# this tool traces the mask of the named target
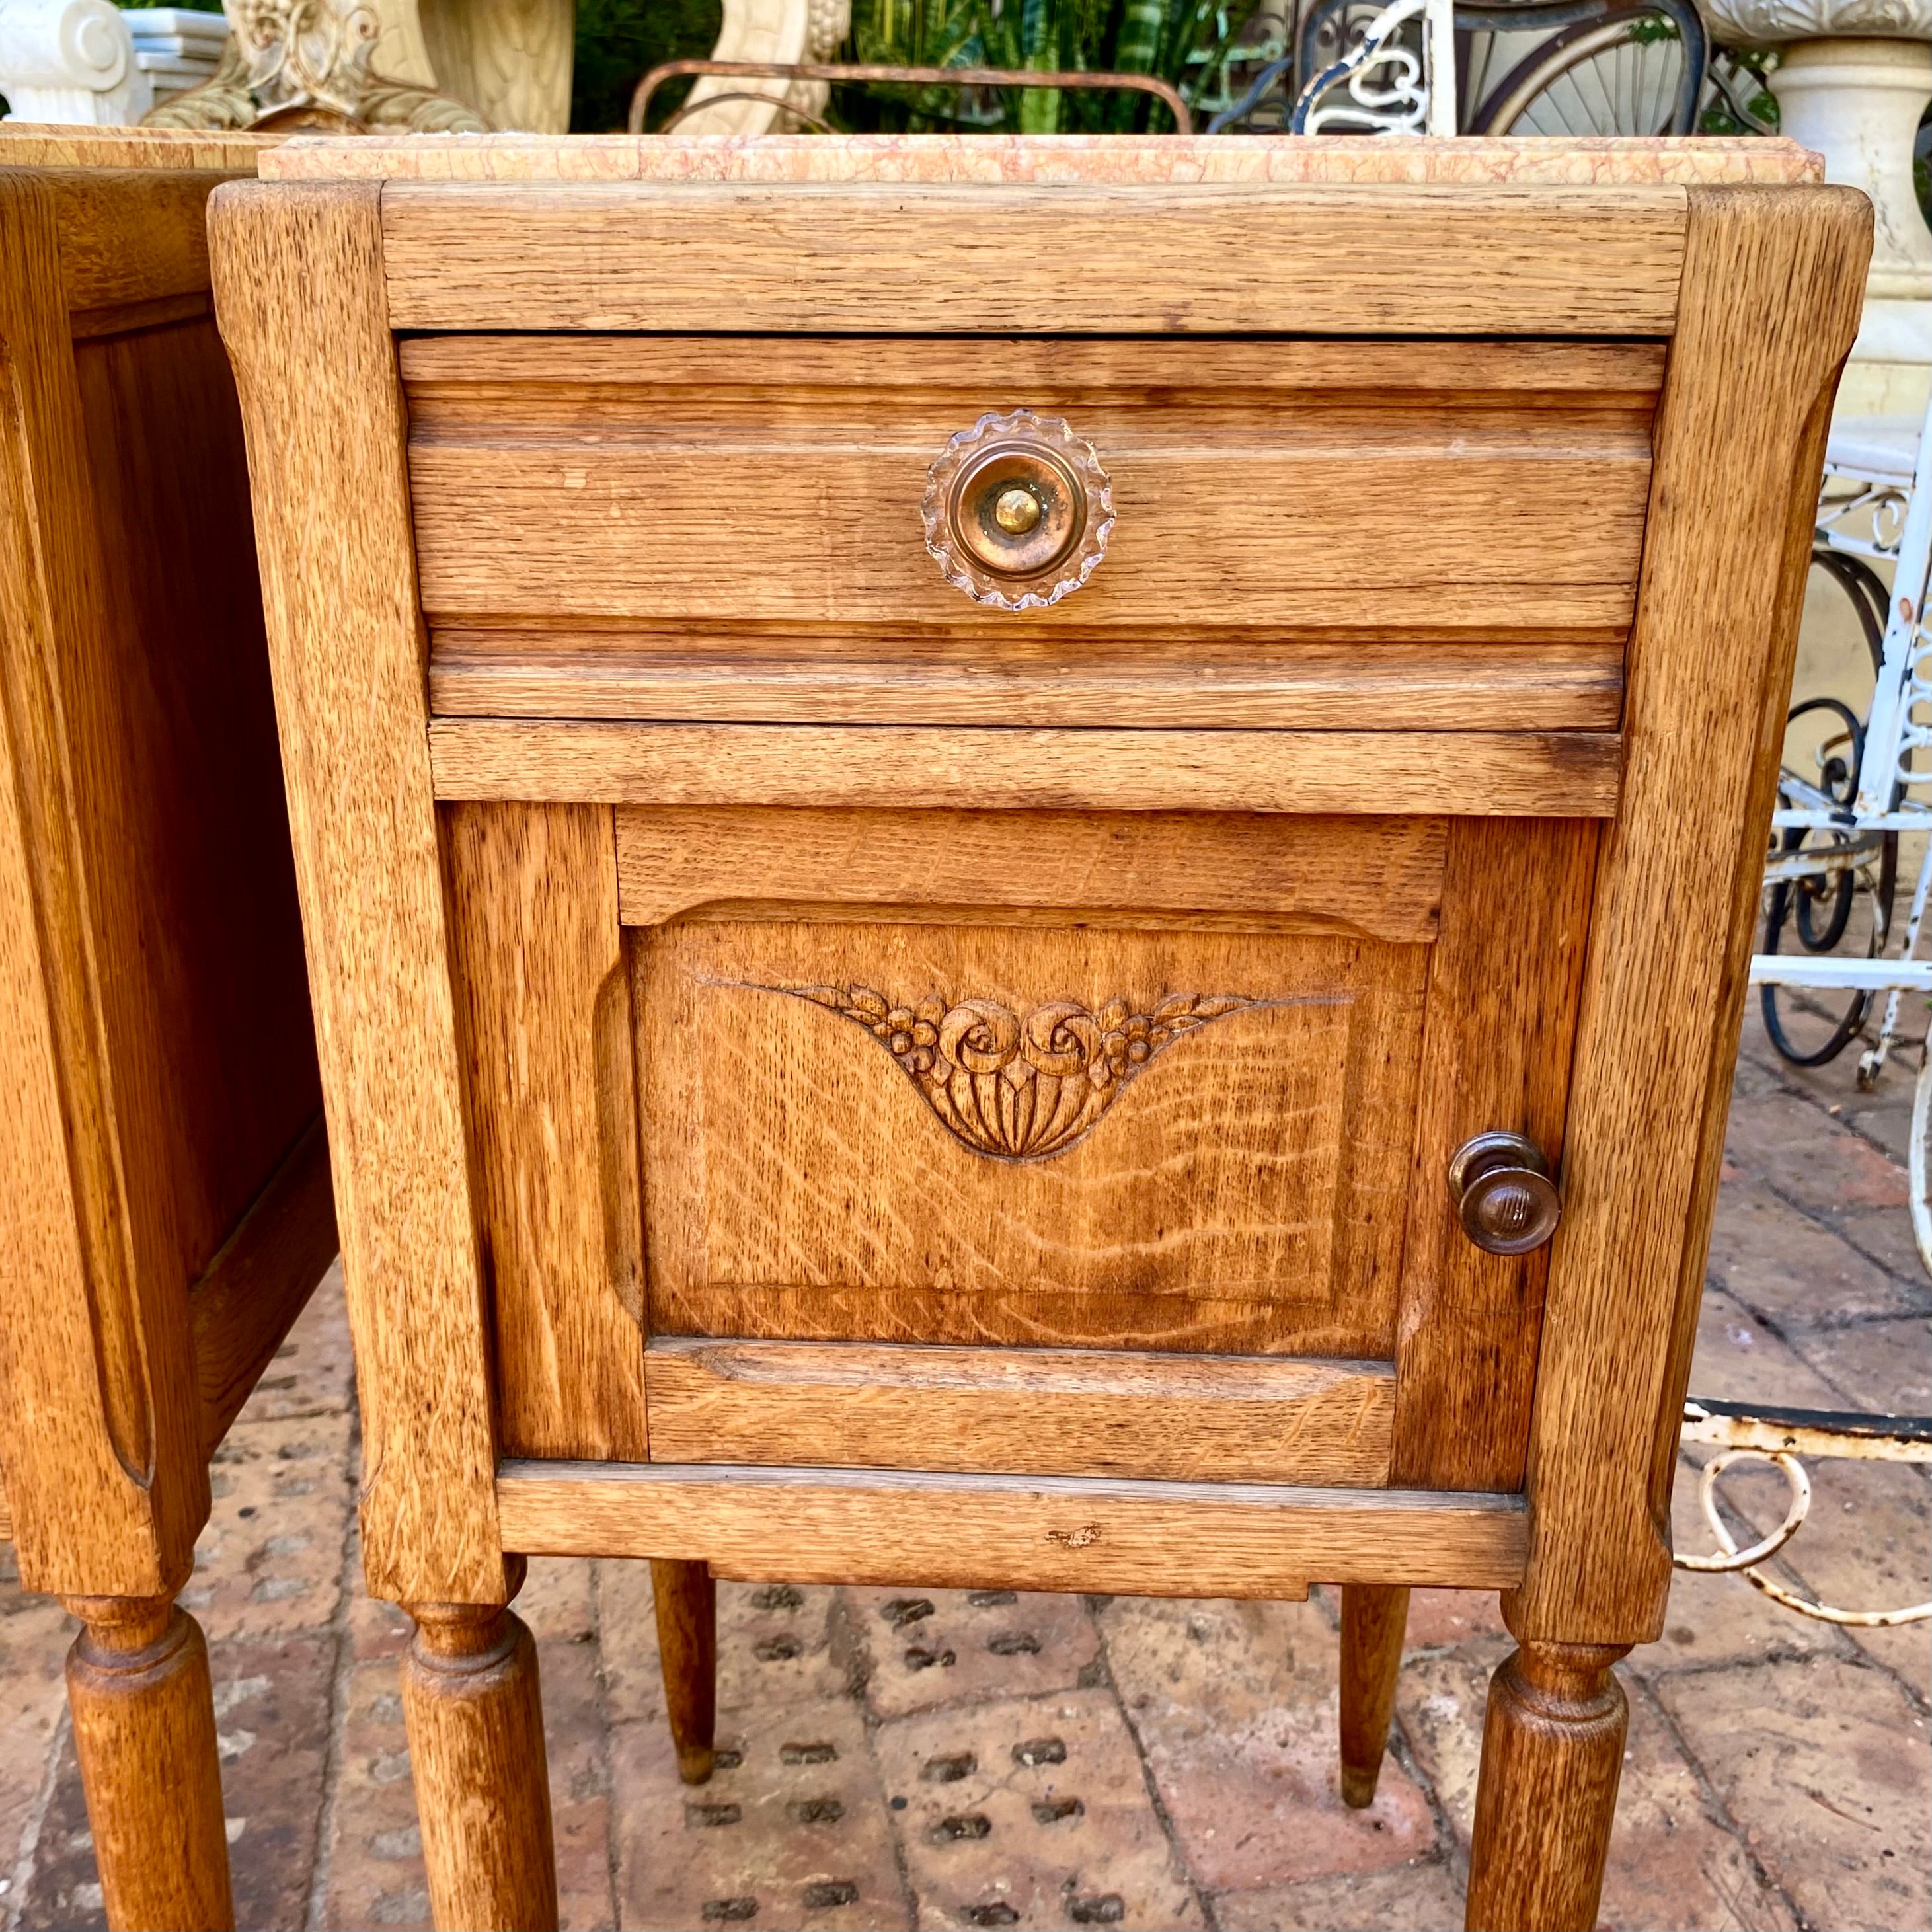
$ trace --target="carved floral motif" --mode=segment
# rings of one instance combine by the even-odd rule
[[[232,29],[214,75],[201,86],[175,96],[146,116],[144,124],[155,127],[319,129],[338,132],[376,130],[442,133],[486,131],[486,123],[466,105],[372,71],[369,62],[381,26],[374,9],[355,0],[228,0],[225,8]]]
[[[975,1152],[1016,1160],[1040,1159],[1064,1150],[1091,1128],[1132,1079],[1173,1040],[1220,1016],[1266,1004],[1256,999],[1227,995],[1173,994],[1144,1013],[1117,998],[1095,1012],[1076,1000],[1048,1000],[1022,1014],[992,999],[968,998],[954,1002],[934,994],[912,1005],[896,1004],[871,987],[764,988],[812,1002],[861,1026],[885,1046],[944,1126]]]
[[[1822,38],[1887,38],[1920,40],[1932,39],[1932,0],[1703,0],[1702,10],[1722,43],[1759,45]]]

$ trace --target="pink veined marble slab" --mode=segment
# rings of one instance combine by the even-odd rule
[[[920,135],[552,136],[508,134],[294,137],[260,158],[264,178],[708,182],[766,184],[848,183],[1156,186],[1325,184],[1562,186],[1676,185],[1822,182],[1822,160],[1786,138],[1492,138]]]

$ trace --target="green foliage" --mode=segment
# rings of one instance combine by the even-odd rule
[[[854,0],[850,58],[863,63],[1153,74],[1172,82],[1192,104],[1214,83],[1234,43],[1255,11],[1258,0]],[[1146,95],[1042,89],[966,89],[906,86],[843,87],[836,91],[834,119],[852,130],[1170,131],[1172,122],[1166,110]]]
[[[116,0],[116,4],[124,10],[138,10],[154,4],[164,4],[185,10],[220,13],[223,10],[221,0]]]
[[[1765,82],[1767,74],[1777,64],[1779,56],[1777,49],[1739,47],[1714,50],[1712,60],[1728,62],[1732,91],[1748,118],[1739,118],[1731,98],[1723,88],[1706,88],[1706,103],[1698,119],[1697,133],[1708,136],[1737,136],[1777,133],[1780,125],[1779,103]]]
[[[722,27],[722,0],[577,0],[571,130],[580,134],[621,131],[626,125],[632,94],[647,70],[666,60],[709,56]],[[673,111],[689,90],[688,81],[669,83],[653,94],[650,107],[653,124]]]

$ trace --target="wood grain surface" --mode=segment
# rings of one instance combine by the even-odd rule
[[[1366,1809],[1373,1801],[1386,1750],[1402,1660],[1410,1592],[1407,1588],[1355,1582],[1343,1586],[1339,1664],[1339,1737],[1342,1796],[1351,1809]]]
[[[266,615],[362,1402],[365,1468],[362,1510],[365,1574],[376,1593],[427,1602],[501,1602],[506,1586],[492,1489],[496,1454],[481,1256],[465,1121],[444,872],[425,735],[424,654],[409,527],[401,401],[384,297],[375,190],[230,184],[212,198],[209,224],[218,310],[243,395]]]
[[[24,1575],[35,1588],[149,1595],[182,1580],[207,1504],[204,1427],[188,1294],[317,1110],[320,1100],[232,376],[210,320],[201,215],[214,174],[0,170],[6,289],[0,296],[0,352],[13,386],[0,457],[0,626],[5,657],[9,932],[17,951],[3,999],[18,1104],[8,1108],[9,1206],[21,1218],[0,1243],[0,1304],[22,1296],[0,1410]],[[186,290],[190,306],[122,315],[115,329],[74,328],[75,304],[156,285]],[[328,1259],[299,1212],[271,1268],[297,1306]],[[280,1240],[272,1215],[252,1234],[264,1256]]]
[[[409,1604],[418,1626],[398,1671],[432,1910],[438,1927],[492,1932],[554,1932],[558,1923],[555,1855],[536,1644],[526,1625],[508,1610],[451,1604]]]
[[[1394,1480],[1422,1488],[1516,1490],[1521,1486],[1542,1319],[1548,1249],[1508,1258],[1483,1252],[1465,1235],[1445,1183],[1453,1151],[1478,1132],[1521,1132],[1537,1144],[1560,1180],[1571,1058],[1599,827],[1590,820],[1451,820],[1444,883],[1442,932],[1431,956],[1418,1123],[1403,1255]]]
[[[689,1785],[707,1782],[713,1771],[717,1670],[716,1584],[703,1562],[658,1559],[651,1564],[653,1604],[668,1721],[676,1752],[681,1780]]]
[[[430,748],[437,796],[445,799],[648,805],[724,804],[871,808],[1015,808],[1606,817],[1616,808],[1622,758],[1622,739],[1612,732],[1505,732],[1011,730],[631,724],[442,719],[430,727]]]
[[[193,1327],[203,1452],[211,1456],[281,1344],[339,1247],[326,1132],[320,1113],[301,1135],[190,1290],[189,1311]]]
[[[721,1578],[1298,1598],[1310,1581],[1378,1580],[1476,1588],[1505,1587],[1520,1572],[1526,1527],[1521,1499],[1504,1496],[930,1473],[509,1462],[499,1472],[499,1504],[506,1537],[527,1552],[702,1558]]]
[[[1384,1364],[1214,1356],[1152,1358],[1139,1352],[697,1340],[658,1336],[646,1354],[652,1461],[847,1466],[1380,1486],[1387,1483],[1395,1390],[1393,1368]]]
[[[647,1453],[642,1360],[644,1289],[634,1067],[609,809],[492,805],[454,807],[446,818],[455,962],[463,1028],[469,1112],[482,1227],[491,1262],[493,1355],[501,1453],[644,1460]]]
[[[1013,653],[975,662],[998,638],[992,634],[855,638],[850,630],[796,626],[722,638],[695,626],[663,634],[504,626],[442,628],[432,635],[431,709],[440,716],[848,723],[1374,729],[1398,718],[1405,728],[1439,730],[1614,730],[1622,712],[1622,644],[1555,644],[1513,642],[1504,628],[1482,644],[1442,644],[1371,636],[1347,646],[1186,629],[1136,635],[1131,657],[1104,636],[1056,632],[1054,662],[1041,668]]]
[[[1366,655],[1414,638],[1518,640],[1620,644],[1630,621],[1649,470],[1648,434],[1661,362],[1648,346],[1524,345],[1525,369],[1508,367],[1514,344],[1349,344],[1358,367],[1338,382],[1336,344],[876,341],[857,356],[836,343],[774,341],[501,337],[414,340],[404,351],[414,514],[424,610],[434,628],[540,620],[554,653],[573,641],[564,625],[705,626],[713,656],[808,650],[784,634],[817,626],[904,673],[977,662],[1029,669],[1137,657],[1145,640],[1172,661],[1239,626],[1256,682],[1282,641],[1344,634]],[[920,520],[929,465],[986,414],[1022,406],[1070,422],[1106,467],[1114,520],[1106,557],[1078,592],[1051,610],[1021,614],[977,606],[941,578]],[[1184,690],[1172,693],[1167,724],[1200,722]],[[1069,694],[1056,722],[1098,722]]]
[[[152,1308],[154,1348],[146,1352],[130,1201],[117,1159],[110,1067],[112,986],[104,986],[95,962],[104,938],[89,892],[88,817],[76,805],[76,746],[62,729],[65,685],[79,674],[76,700],[112,704],[115,688],[99,676],[109,632],[82,416],[59,275],[52,191],[30,172],[0,172],[0,350],[5,354],[10,406],[0,428],[0,657],[5,712],[0,754],[0,1063],[8,1069],[10,1090],[0,1119],[0,1397],[10,1502],[22,1578],[29,1588],[153,1596],[184,1581],[207,1498],[194,1410],[184,1279],[176,1284],[172,1307]],[[103,761],[110,826],[121,772],[111,754]],[[158,1457],[153,1397],[159,1384],[168,1432]],[[94,742],[108,752],[119,734]]]
[[[1349,932],[1392,943],[1427,943],[1438,929],[1447,829],[1442,820],[1167,813],[821,811],[795,808],[779,820],[758,808],[671,807],[621,808],[615,816],[620,914],[626,926],[655,926],[705,907],[781,918],[809,905],[815,918],[873,916],[874,906],[955,919],[962,907],[1023,920],[1030,912],[1114,913],[1136,925],[1181,914],[1197,929],[1211,929],[1219,914],[1240,928]]]
[[[390,312],[398,328],[722,333],[1178,334],[1666,335],[1675,325],[1686,191],[1676,188],[1176,187],[1120,188],[850,184],[771,188],[714,184],[425,184],[389,182],[381,190]]]
[[[70,1597],[65,1605],[82,1623],[67,1658],[66,1680],[77,1760],[108,1924],[116,1929],[176,1926],[226,1932],[234,1925],[219,1759],[207,1646],[199,1625],[166,1598],[138,1600]]]
[[[224,176],[212,170],[135,170],[82,167],[50,170],[45,177],[55,196],[62,274],[70,307],[80,311],[166,298],[206,295],[210,286],[205,210],[210,191]],[[0,165],[8,151],[0,144]]]
[[[1129,1344],[1151,1328],[1186,1333],[1192,1298],[1273,1304],[1277,1318],[1255,1354],[1299,1349],[1379,1358],[1392,1343],[1426,950],[1352,939],[1024,928],[702,921],[659,928],[635,949],[652,1332],[706,1327],[706,1298],[816,1308],[815,1335],[898,1340],[907,1294],[967,1301],[966,1324],[933,1328],[920,1340]],[[1056,1331],[1052,1312],[1070,1300],[1130,1312],[1123,1336]],[[1219,1016],[1162,1020],[1199,1000]]]
[[[1626,790],[1598,865],[1564,1158],[1564,1217],[1552,1245],[1527,1474],[1533,1504],[1533,1558],[1511,1624],[1524,1638],[1618,1645],[1654,1640],[1660,1630],[1670,1575],[1669,1494],[1696,1306],[1702,1284],[1752,927],[1790,681],[1819,466],[1836,373],[1854,335],[1870,231],[1868,206],[1849,190],[1694,189],[1682,315],[1659,416],[1652,505],[1630,664]],[[1741,442],[1723,428],[1748,395],[1754,434]]]
[[[1629,1724],[1627,1696],[1610,1666],[1624,1653],[1621,1647],[1527,1644],[1498,1666],[1490,1684],[1472,1842],[1465,1924],[1474,1932],[1594,1932],[1598,1916]]]

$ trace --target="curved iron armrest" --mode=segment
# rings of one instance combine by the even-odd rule
[[[1365,0],[1318,0],[1306,16],[1293,50],[1263,69],[1239,100],[1210,121],[1204,131],[1215,134],[1237,128],[1286,75],[1290,103],[1298,102],[1310,78],[1319,70],[1318,39],[1322,31],[1340,14],[1363,5]],[[1457,34],[1478,32],[1510,32],[1542,28],[1554,30],[1604,18],[1626,0],[1520,0],[1520,4],[1455,7],[1454,21]],[[1678,136],[1694,133],[1708,59],[1708,37],[1694,0],[1644,0],[1644,10],[1669,19],[1676,28],[1686,54],[1668,132]]]
[[[813,80],[845,84],[868,81],[916,86],[982,86],[1139,92],[1152,95],[1167,107],[1182,136],[1193,133],[1192,115],[1179,92],[1167,82],[1148,75],[854,64],[786,64],[728,62],[692,58],[664,62],[646,73],[633,94],[627,124],[631,134],[642,134],[650,97],[666,81],[685,76]],[[800,111],[777,98],[735,94],[722,98],[767,98],[795,115]]]

